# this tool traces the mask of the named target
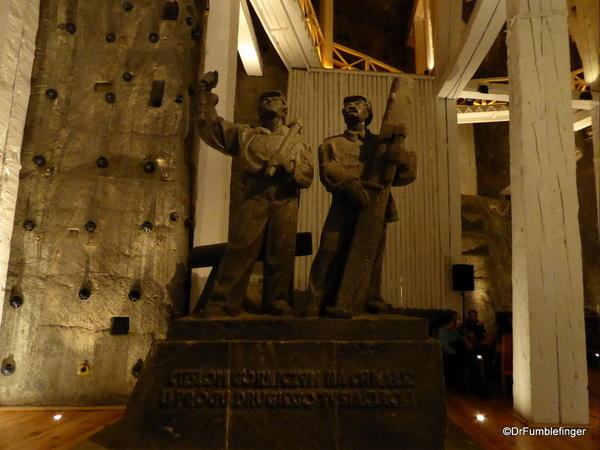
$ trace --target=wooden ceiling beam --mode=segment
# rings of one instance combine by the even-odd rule
[[[507,83],[506,85],[492,83],[488,84],[483,83],[476,79],[468,81],[463,90],[459,93],[458,98],[466,98],[473,99],[490,100],[508,102],[510,101],[510,87]],[[581,92],[579,91],[572,91],[572,106],[574,109],[589,110],[600,104],[600,94],[594,92],[592,93],[593,97],[591,100],[580,100]],[[480,89],[481,85],[485,85],[488,89]]]
[[[591,86],[592,90],[600,90],[600,55],[599,51],[600,41],[600,2],[597,0],[568,0],[568,15],[569,31],[575,43],[583,65],[585,81]]]
[[[462,91],[473,76],[487,54],[506,21],[506,15],[505,0],[479,0],[472,14],[461,42],[457,51],[444,69],[440,78],[438,96],[446,98],[459,98]]]

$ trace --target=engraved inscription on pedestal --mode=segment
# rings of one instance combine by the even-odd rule
[[[245,408],[294,409],[330,408],[363,409],[391,409],[416,408],[414,392],[415,383],[413,370],[366,370],[348,371],[326,370],[266,370],[244,369],[231,373],[227,370],[217,369],[174,369],[171,373],[167,386],[161,389],[159,404],[161,408],[229,408],[240,409]]]

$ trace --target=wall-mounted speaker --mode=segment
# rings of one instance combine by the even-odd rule
[[[467,264],[453,264],[452,267],[452,282],[454,291],[474,291],[474,266]]]

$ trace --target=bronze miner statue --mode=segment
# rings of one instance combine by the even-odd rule
[[[405,128],[401,120],[403,113],[398,110],[401,105],[407,106],[399,92],[401,81],[393,84],[380,135],[372,134],[368,127],[373,116],[370,102],[360,94],[344,98],[342,113],[347,127],[343,134],[327,138],[319,148],[320,179],[333,198],[324,226],[319,248],[310,271],[309,287],[312,300],[305,311],[307,316],[319,314],[326,317],[349,318],[364,311],[372,313],[392,313],[392,307],[382,299],[381,290],[383,255],[385,244],[387,223],[398,220],[396,207],[390,192],[390,186],[405,186],[416,178],[416,155],[404,147]]]
[[[219,265],[213,289],[203,314],[209,316],[225,314],[235,316],[241,314],[245,291],[254,265],[263,246],[265,251],[262,309],[268,314],[281,315],[291,315],[290,296],[293,271],[296,236],[299,190],[310,186],[313,178],[313,167],[309,148],[303,142],[299,134],[300,124],[286,125],[287,105],[281,91],[267,91],[261,94],[258,110],[261,126],[231,123],[218,116],[215,109],[218,98],[211,90],[218,84],[218,72],[208,72],[199,80],[198,107],[200,135],[207,144],[225,154],[240,158],[243,163],[242,185],[243,191],[241,202],[231,218],[229,240]]]

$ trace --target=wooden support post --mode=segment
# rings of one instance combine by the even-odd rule
[[[414,46],[415,58],[415,72],[418,74],[424,74],[427,69],[426,41],[425,24],[425,18],[415,15],[413,19]]]
[[[412,22],[412,30],[414,38],[415,73],[419,74],[424,74],[427,69],[427,34],[425,12],[425,0],[416,0],[413,7]]]
[[[445,146],[448,150],[437,152],[448,157],[439,162],[439,169],[440,209],[447,208],[448,212],[447,234],[443,238],[442,244],[446,257],[447,266],[445,307],[458,311],[461,309],[461,298],[457,292],[452,291],[451,274],[451,265],[462,263],[461,214],[458,150],[458,131],[456,101],[451,99],[441,99],[437,100],[436,114],[437,140],[438,146]],[[435,62],[436,77],[443,73],[452,62],[454,56],[457,52],[461,38],[462,15],[462,0],[432,0],[432,14],[434,22]],[[438,86],[443,81],[438,78],[436,81]]]
[[[435,49],[435,72],[439,87],[445,81],[439,76],[444,73],[451,64],[455,55],[459,48],[459,44],[461,39],[462,9],[462,0],[433,0],[432,6],[433,8],[434,35]]]
[[[583,309],[583,288],[573,125],[573,115],[571,107],[567,10],[565,0],[507,0],[508,35],[508,70],[511,81],[510,106],[511,124],[510,128],[513,250],[514,404],[515,410],[532,423],[585,424],[589,421]]]
[[[323,40],[321,46],[321,54],[323,67],[330,69],[334,69],[333,56],[333,40],[334,18],[334,0],[320,0],[320,15],[319,20],[323,33]]]
[[[585,81],[595,90],[600,90],[600,55],[599,51],[600,41],[600,2],[597,0],[568,0],[569,14],[569,30],[575,42],[583,65]]]
[[[228,231],[231,164],[231,158],[222,154],[200,141],[196,180],[195,223],[193,245],[197,246],[218,243],[227,241]],[[218,115],[233,122],[234,114],[236,77],[237,73],[237,51],[240,2],[236,1],[215,1],[210,3],[206,36],[204,70],[209,71],[217,70],[219,74],[219,84],[213,91],[220,97],[217,106]],[[192,273],[191,308],[193,308],[208,276],[208,269],[194,269]]]
[[[596,106],[591,112],[593,149],[593,157],[595,177],[596,195],[596,201],[598,220],[598,226],[599,242],[600,240],[600,107]]]
[[[437,71],[441,74],[439,97],[457,98],[474,74],[489,51],[500,31],[506,22],[505,0],[478,0],[458,49],[451,57],[444,69],[444,73]]]

